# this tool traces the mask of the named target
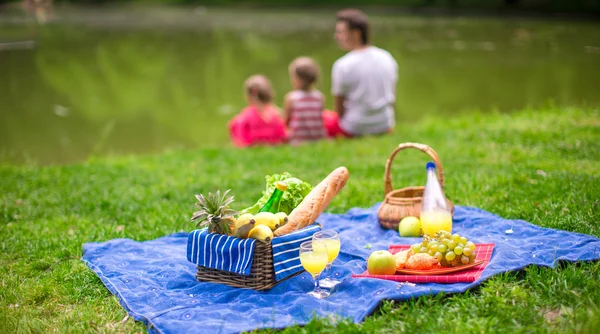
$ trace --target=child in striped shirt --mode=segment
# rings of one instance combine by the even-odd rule
[[[286,94],[284,98],[284,116],[286,123],[289,128],[289,140],[290,144],[295,145],[305,142],[323,139],[326,137],[326,130],[323,122],[324,98],[321,92],[316,89],[315,85],[319,75],[319,69],[317,65],[311,58],[305,57],[298,57],[289,65],[289,71],[291,83],[294,90]]]

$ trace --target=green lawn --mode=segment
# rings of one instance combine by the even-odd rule
[[[297,148],[286,147],[243,150],[214,148],[141,157],[96,158],[78,165],[46,167],[29,166],[0,168],[0,332],[80,332],[99,331],[138,332],[146,330],[142,324],[125,319],[126,313],[97,277],[80,260],[83,243],[123,237],[139,240],[148,240],[179,231],[189,231],[194,227],[188,220],[194,208],[194,194],[232,188],[239,209],[252,204],[260,195],[266,174],[288,171],[314,184],[337,166],[346,165],[352,174],[347,186],[327,210],[340,214],[355,206],[367,207],[383,199],[384,164],[389,154],[399,142],[413,141],[429,144],[439,153],[447,178],[446,194],[458,205],[476,206],[510,219],[524,219],[538,225],[600,236],[600,116],[597,110],[559,109],[549,108],[545,110],[527,110],[512,114],[472,114],[450,119],[428,119],[416,124],[404,124],[400,119],[396,134],[384,137],[328,142]],[[283,332],[457,332],[591,332],[600,326],[600,262],[581,264],[570,264],[554,269],[531,267],[522,272],[496,276],[470,292],[460,295],[428,297],[402,303],[386,303],[363,323],[356,325],[343,320],[334,326],[323,320],[314,320],[304,328],[292,327]],[[420,152],[406,151],[399,154],[393,166],[394,187],[425,184],[424,164],[429,159]]]

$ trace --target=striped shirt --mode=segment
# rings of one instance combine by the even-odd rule
[[[317,89],[309,92],[299,90],[293,90],[288,96],[290,109],[289,122],[289,130],[290,128],[289,138],[291,144],[298,144],[307,141],[319,140],[325,138],[326,132],[322,117],[322,112],[324,108],[324,99],[322,94]]]

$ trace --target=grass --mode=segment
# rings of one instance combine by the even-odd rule
[[[125,319],[126,313],[97,277],[80,261],[83,243],[123,237],[146,240],[194,228],[188,220],[194,208],[194,194],[232,188],[240,208],[249,205],[260,196],[266,174],[287,171],[315,184],[333,168],[344,164],[351,172],[351,179],[342,193],[334,200],[327,211],[342,213],[355,206],[367,207],[383,198],[383,177],[385,160],[398,143],[409,141],[427,143],[439,153],[447,176],[446,193],[456,204],[480,207],[510,219],[524,219],[538,225],[600,236],[600,119],[598,111],[549,107],[544,110],[526,110],[512,114],[471,114],[449,119],[427,119],[416,124],[405,124],[400,119],[396,134],[383,137],[320,143],[302,147],[257,148],[248,150],[212,149],[167,152],[157,156],[93,158],[82,164],[49,167],[31,166],[0,166],[0,332],[14,333],[43,332],[84,332],[95,331],[140,332],[146,330],[142,324]],[[407,302],[387,302],[363,323],[355,324],[342,320],[333,325],[329,320],[315,319],[306,326],[284,329],[286,333],[319,332],[501,332],[591,332],[600,325],[600,262],[576,264],[565,264],[555,269],[532,267],[521,272],[495,276],[467,294],[425,297]],[[402,151],[393,163],[394,187],[424,184],[424,163],[429,159],[420,152]]]

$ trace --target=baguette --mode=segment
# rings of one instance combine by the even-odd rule
[[[275,230],[274,235],[280,236],[302,228],[314,223],[327,207],[333,198],[339,193],[346,183],[350,174],[346,167],[338,167],[316,186],[311,191],[295,209],[289,215],[287,224]]]

